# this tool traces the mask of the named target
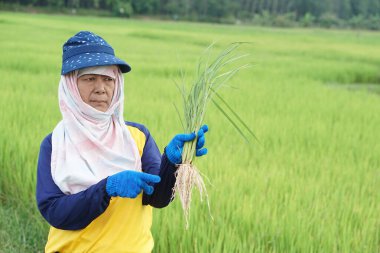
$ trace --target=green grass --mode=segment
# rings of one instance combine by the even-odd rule
[[[48,227],[37,211],[34,196],[35,192],[36,164],[40,142],[54,127],[61,118],[57,101],[57,91],[61,60],[61,45],[71,36],[80,30],[90,30],[101,35],[114,46],[117,55],[132,65],[132,73],[125,75],[125,119],[142,123],[148,127],[161,150],[181,128],[173,103],[180,103],[181,99],[174,83],[180,69],[184,69],[190,78],[195,73],[197,60],[204,49],[216,40],[216,52],[235,40],[253,42],[242,47],[242,53],[249,53],[254,67],[241,71],[229,83],[239,89],[221,89],[221,95],[250,126],[261,143],[249,149],[236,131],[211,103],[204,121],[210,126],[206,144],[210,154],[195,161],[213,185],[207,185],[214,222],[210,219],[206,203],[200,203],[195,191],[193,197],[189,230],[184,230],[184,218],[179,201],[175,200],[169,207],[154,212],[153,233],[155,237],[155,252],[364,252],[375,253],[380,251],[380,115],[380,95],[362,90],[337,89],[325,84],[380,84],[380,33],[308,29],[281,29],[203,24],[129,20],[102,18],[21,14],[0,12],[0,109],[0,252],[37,252],[43,250]]]

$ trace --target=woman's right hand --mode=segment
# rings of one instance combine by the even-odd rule
[[[151,183],[157,183],[161,181],[159,176],[141,172],[126,170],[113,175],[108,177],[106,185],[106,191],[110,197],[114,197],[118,196],[128,198],[136,198],[143,190],[146,194],[151,195],[154,190],[153,186],[149,185]]]

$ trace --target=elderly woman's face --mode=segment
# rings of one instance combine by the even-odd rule
[[[85,103],[100,111],[105,112],[110,106],[114,91],[115,87],[115,80],[109,76],[92,74],[81,75],[77,80],[77,83],[79,92],[82,99]]]

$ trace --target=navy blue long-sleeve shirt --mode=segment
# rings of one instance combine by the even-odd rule
[[[100,181],[96,184],[83,191],[73,194],[67,195],[62,192],[54,182],[51,173],[51,158],[52,146],[51,142],[52,134],[50,134],[42,141],[39,155],[37,173],[37,183],[36,196],[38,208],[45,219],[53,226],[60,229],[71,230],[76,230],[84,228],[105,211],[109,204],[110,198],[105,189],[107,178]],[[143,172],[161,176],[161,181],[154,186],[154,191],[152,195],[143,194],[143,204],[159,208],[165,207],[170,203],[172,195],[172,189],[175,183],[175,165],[170,162],[165,154],[161,155],[159,150],[153,138],[150,134],[147,128],[140,124],[130,122],[126,122],[127,125],[135,127],[145,134],[146,139],[141,159]]]

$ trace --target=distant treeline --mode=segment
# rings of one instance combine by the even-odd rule
[[[380,0],[0,0],[0,9],[18,9],[25,10],[33,8],[55,12],[56,11],[75,13],[79,11],[104,15],[113,15],[130,17],[139,15],[152,16],[182,20],[228,23],[249,23],[261,25],[289,27],[296,26],[344,27],[353,28],[360,28],[376,30],[380,30]]]

